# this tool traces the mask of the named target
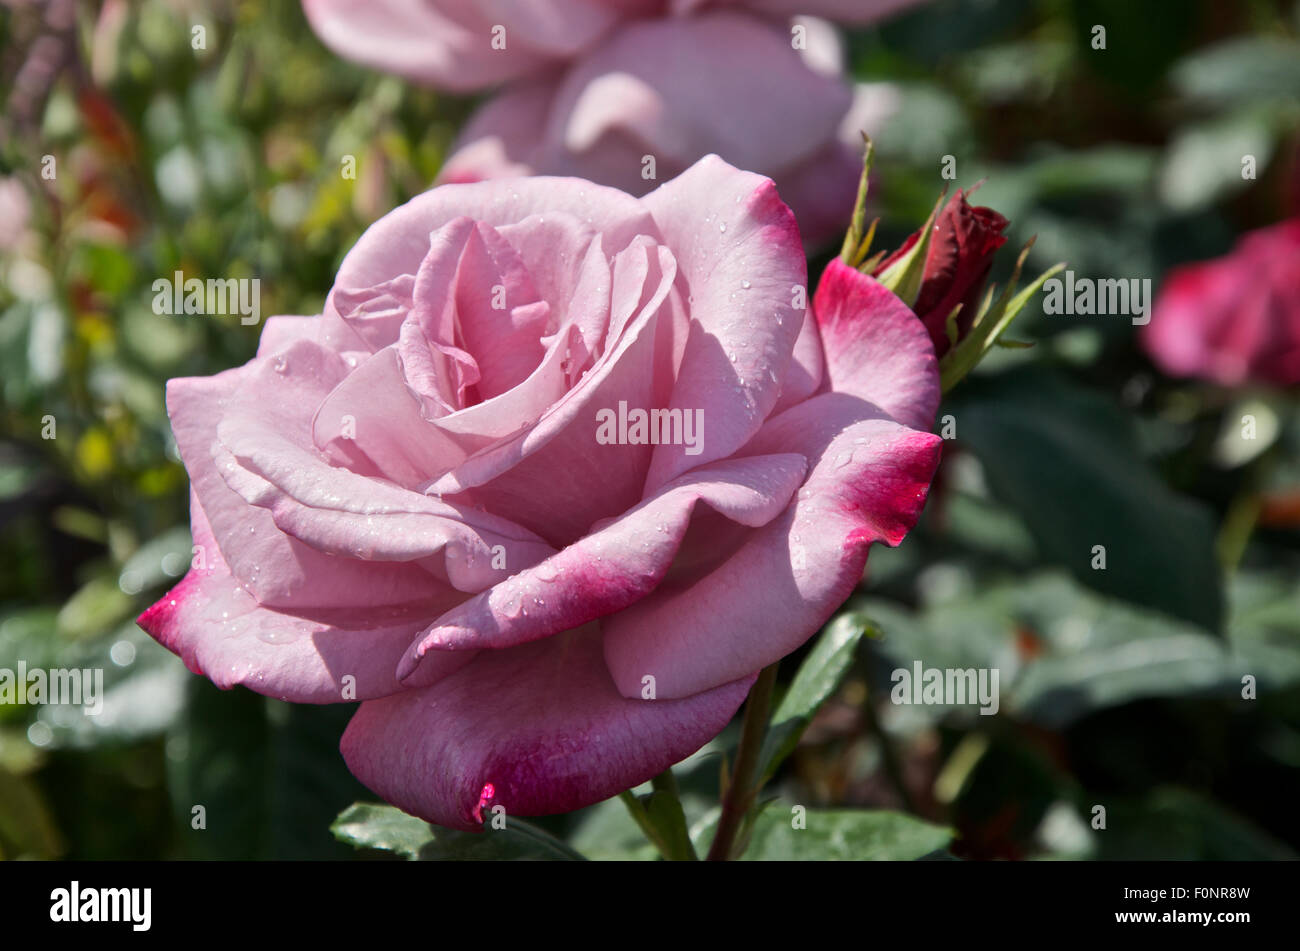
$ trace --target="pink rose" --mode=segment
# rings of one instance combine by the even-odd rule
[[[303,0],[308,21],[323,42],[341,56],[442,89],[458,92],[476,91],[568,62],[601,44],[613,29],[625,22],[646,17],[682,16],[708,9],[738,7],[785,20],[797,14],[820,15],[847,22],[868,23],[915,4],[919,0]]]
[[[703,155],[717,153],[734,165],[774,178],[811,245],[843,230],[843,209],[852,205],[861,168],[862,132],[874,134],[897,108],[898,95],[888,83],[848,84],[843,75],[841,42],[829,22],[805,17],[792,28],[791,15],[822,13],[852,22],[869,22],[915,4],[918,0],[548,0],[542,3],[390,2],[364,4],[342,0],[305,0],[308,17],[324,41],[343,56],[444,89],[463,92],[514,80],[480,108],[455,143],[438,181],[459,183],[535,174],[578,176],[640,196],[683,171]]]
[[[1243,235],[1229,255],[1206,262],[1177,267],[1169,274],[1156,300],[1151,320],[1142,330],[1141,342],[1157,365],[1170,375],[1202,377],[1230,387],[1249,381],[1288,386],[1300,383],[1300,218]]]
[[[476,830],[489,804],[523,815],[571,811],[646,780],[702,746],[731,719],[758,671],[807,640],[858,584],[872,542],[897,543],[916,521],[936,465],[939,439],[929,433],[940,393],[935,358],[923,325],[874,280],[833,262],[814,297],[815,321],[803,306],[806,272],[798,229],[771,182],[710,157],[642,199],[576,179],[534,178],[437,187],[377,221],[344,260],[321,315],[270,317],[253,361],[213,377],[171,380],[167,407],[191,483],[196,567],[139,620],[146,630],[212,681],[298,702],[363,701],[341,742],[348,767],[374,791],[399,807],[443,825]]]
[[[804,237],[814,242],[844,229],[846,208],[852,207],[861,169],[862,131],[875,132],[895,107],[896,96],[886,84],[847,86],[839,70],[839,40],[827,24],[810,21],[806,52],[793,50],[788,28],[749,15],[722,12],[694,17],[640,21],[616,31],[597,49],[565,70],[508,87],[480,108],[460,134],[439,180],[459,182],[532,174],[576,175],[639,195],[683,171],[704,154],[717,153],[735,165],[772,177],[796,214]]]

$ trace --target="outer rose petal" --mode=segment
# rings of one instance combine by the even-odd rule
[[[872,278],[834,259],[823,273],[813,303],[826,357],[826,373],[830,391],[852,394],[876,405],[898,420],[914,428],[930,429],[941,397],[936,357],[925,327],[902,301]]]
[[[319,316],[271,316],[264,323],[258,346],[257,357],[264,358],[288,347],[301,338],[315,341],[320,322]]]
[[[740,705],[754,678],[750,676],[683,700],[630,700],[619,695],[602,660],[598,633],[586,628],[520,647],[480,653],[472,663],[433,686],[363,703],[342,737],[341,750],[350,770],[374,792],[402,809],[441,825],[475,832],[481,828],[484,809],[499,804],[512,816],[560,813],[589,805],[647,780],[692,753],[721,731]]]
[[[669,407],[704,412],[707,430],[701,455],[687,456],[683,445],[656,446],[646,487],[648,493],[688,469],[731,455],[757,431],[776,403],[805,314],[794,309],[795,289],[806,287],[806,266],[795,218],[768,179],[735,169],[711,154],[643,199],[677,258],[690,303],[691,329]]]
[[[532,533],[492,513],[473,511],[328,464],[312,444],[308,413],[329,391],[337,373],[338,357],[302,340],[269,363],[254,364],[245,389],[230,401],[217,431],[220,444],[214,451],[214,465],[227,485],[251,505],[269,511],[277,528],[319,551],[341,556],[343,564],[401,578],[398,562],[425,560],[442,553],[430,566],[460,590],[477,591],[501,577],[491,566],[492,546],[503,545],[513,568],[531,564],[551,554],[552,549]],[[436,583],[429,575],[425,593]]]
[[[411,638],[437,609],[437,598],[406,607],[376,608],[370,605],[314,612],[311,618],[260,606],[233,577],[212,538],[211,529],[196,498],[191,502],[194,543],[205,553],[206,568],[193,568],[170,592],[139,616],[139,625],[164,646],[178,654],[193,672],[205,675],[224,690],[240,683],[259,693],[293,702],[331,703],[344,701],[345,676],[355,677],[350,700],[383,697],[402,689],[395,676],[396,665]],[[469,661],[473,653],[439,655],[440,668],[427,672],[431,682]],[[448,606],[463,595],[440,598]]]
[[[364,591],[366,602],[377,606],[409,603],[428,594],[434,578],[415,565],[376,564],[333,557],[281,532],[268,510],[251,506],[225,483],[212,454],[219,446],[216,429],[228,406],[253,386],[261,365],[257,361],[210,377],[173,379],[167,383],[167,405],[173,431],[194,491],[212,527],[215,542],[235,577],[261,604],[289,608],[347,607],[358,603],[357,591]],[[282,391],[278,396],[310,411],[307,399],[299,403]],[[294,346],[314,346],[301,341]]]
[[[605,252],[612,256],[625,248],[639,234],[659,237],[649,211],[636,199],[620,191],[578,179],[540,177],[512,180],[507,189],[495,182],[446,185],[429,190],[372,223],[341,262],[331,298],[342,289],[361,289],[384,283],[399,274],[416,274],[429,249],[430,234],[461,215],[499,228],[535,215],[567,213],[601,233]]]
[[[646,676],[654,676],[659,697],[686,697],[772,663],[800,645],[819,628],[860,582],[869,546],[878,540],[896,546],[919,517],[936,467],[941,440],[937,436],[905,428],[862,401],[845,394],[829,393],[810,399],[768,423],[747,450],[766,453],[778,446],[818,460],[796,502],[779,518],[758,529],[738,551],[714,571],[685,590],[657,592],[627,610],[604,620],[605,657],[623,695],[633,697]]]

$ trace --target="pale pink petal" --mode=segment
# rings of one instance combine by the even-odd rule
[[[536,425],[481,452],[430,486],[431,492],[498,513],[558,545],[582,536],[594,521],[622,513],[639,501],[651,451],[648,445],[601,445],[597,439],[597,412],[625,403],[632,407],[663,406],[659,399],[667,369],[662,365],[673,344],[663,331],[672,323],[673,310],[666,306],[676,273],[676,262],[667,249],[641,239],[615,257],[611,291],[613,305],[609,334],[613,341],[582,380],[547,411]]]
[[[692,322],[676,385],[671,398],[670,408],[705,412],[706,434],[701,455],[687,456],[683,445],[657,446],[646,484],[649,492],[692,467],[729,456],[750,439],[776,404],[805,313],[794,308],[806,294],[806,267],[797,225],[769,179],[735,169],[715,156],[709,156],[643,199],[676,256]]]
[[[864,24],[886,19],[906,9],[920,4],[926,0],[734,0],[753,10],[782,17],[789,17],[804,14],[822,17],[845,24]],[[721,0],[724,4],[730,0]]]
[[[809,65],[809,53],[794,50],[789,32],[780,25],[744,13],[714,12],[688,18],[638,21],[620,28],[600,47],[559,76],[508,88],[481,107],[457,139],[440,179],[444,181],[472,181],[529,174],[573,175],[639,195],[678,176],[704,155],[716,153],[735,166],[772,177],[798,217],[805,237],[816,242],[846,226],[860,169],[860,147],[849,162],[836,146],[854,98],[841,76]]]
[[[531,78],[529,82],[507,86],[478,107],[460,132],[450,155],[440,169],[436,184],[471,183],[489,179],[522,177],[531,174],[539,162],[537,151],[542,143],[551,108],[560,80],[558,75]]]
[[[414,634],[426,623],[426,618],[465,596],[446,587],[414,604],[381,608],[364,602],[365,591],[354,592],[360,599],[354,607],[315,610],[308,616],[261,606],[233,576],[212,539],[210,527],[197,498],[192,501],[193,540],[203,555],[182,581],[138,618],[141,627],[182,658],[193,672],[205,675],[224,690],[239,684],[260,693],[292,702],[329,703],[384,697],[401,689],[395,677],[396,665]],[[426,675],[432,682],[467,663],[473,654],[444,652],[434,659]]]
[[[403,274],[415,275],[430,250],[430,235],[461,216],[496,227],[514,224],[533,215],[563,213],[575,217],[602,234],[606,253],[612,255],[623,249],[638,235],[658,236],[652,217],[640,201],[618,190],[575,179],[536,177],[511,181],[507,189],[495,181],[444,185],[425,192],[371,224],[340,264],[331,299],[343,289],[371,288]]]
[[[276,528],[311,546],[315,551],[344,556],[347,562],[403,576],[398,565],[376,563],[419,561],[461,590],[476,591],[551,554],[553,550],[535,535],[497,515],[458,506],[344,469],[331,466],[311,442],[309,413],[342,372],[339,358],[303,340],[268,364],[254,364],[246,387],[231,399],[219,424],[214,462],[221,479],[246,502],[269,512]],[[493,566],[493,553],[499,547],[505,554],[505,566]]]
[[[232,402],[247,394],[256,403],[255,382],[274,361],[265,364],[253,363],[209,377],[172,379],[167,386],[167,407],[176,441],[194,490],[212,526],[214,539],[236,579],[262,604],[284,607],[338,607],[364,602],[379,605],[407,603],[427,595],[434,580],[416,565],[377,565],[333,557],[291,537],[277,527],[270,511],[250,505],[226,484],[213,457],[214,448],[220,449],[216,428]],[[314,400],[318,384],[308,381],[309,398]],[[281,394],[293,404],[296,393]],[[315,403],[300,407],[308,415]],[[310,416],[296,424],[306,429]],[[293,346],[313,346],[300,341]]]
[[[272,316],[267,319],[263,327],[258,346],[257,356],[262,359],[286,348],[299,339],[315,340],[320,323],[320,316]]]
[[[717,153],[738,167],[773,174],[810,156],[834,136],[852,98],[840,79],[811,71],[794,48],[788,31],[749,16],[730,13],[713,13],[686,19],[647,20],[628,25],[566,75],[553,106],[546,147],[578,157],[572,172],[583,175],[582,154],[592,151],[605,136],[617,135],[638,143],[659,160],[659,181],[664,181],[708,153]],[[619,177],[597,179],[642,192],[651,184],[641,178],[640,155]]]
[[[435,427],[424,414],[422,401],[407,383],[396,347],[388,347],[365,359],[322,400],[312,423],[312,440],[331,461],[365,475],[381,476],[411,490],[423,486],[432,478],[457,466],[469,453],[450,436]]]

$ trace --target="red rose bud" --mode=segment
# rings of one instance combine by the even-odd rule
[[[949,317],[959,305],[956,340],[961,340],[968,334],[978,309],[995,253],[1007,240],[1003,233],[1009,221],[991,208],[971,206],[959,189],[934,220],[919,287],[912,301],[905,292],[900,294],[926,326],[938,357],[942,358],[951,347],[946,325]],[[893,267],[896,271],[905,266],[907,255],[920,241],[925,231],[924,227],[908,237],[903,246],[874,268],[873,276],[881,277]]]

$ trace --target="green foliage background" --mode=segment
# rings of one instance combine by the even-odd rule
[[[0,258],[0,666],[104,667],[109,697],[98,719],[54,707],[0,706],[0,854],[7,858],[354,858],[349,842],[424,857],[459,857],[464,844],[382,813],[340,812],[369,796],[344,769],[336,743],[351,710],[292,706],[210,686],[136,628],[132,619],[189,566],[187,487],[161,402],[166,378],[215,373],[251,357],[259,330],[229,318],[160,318],[151,313],[152,281],[173,274],[261,278],[263,313],[318,313],[338,261],[370,221],[427,187],[472,105],[339,61],[315,40],[296,1],[145,0],[106,8],[80,1],[68,31],[50,31],[37,4],[0,6],[0,182],[25,194],[31,216]],[[1295,394],[1162,379],[1139,350],[1127,319],[1026,316],[1012,330],[1034,348],[999,351],[943,405],[957,429],[922,525],[897,551],[873,551],[867,580],[840,623],[873,624],[879,636],[853,641],[834,690],[768,788],[778,798],[754,831],[750,857],[914,857],[944,847],[961,858],[1294,858],[1300,839],[1294,794],[1300,755],[1300,406]],[[929,213],[943,154],[956,156],[961,187],[985,179],[977,198],[1010,217],[1012,246],[1037,234],[1030,271],[1064,259],[1080,277],[1151,277],[1157,285],[1171,265],[1226,252],[1236,235],[1300,211],[1300,4],[1201,0],[938,0],[882,26],[849,34],[849,57],[858,79],[897,82],[904,109],[878,136],[874,207],[883,220],[877,247],[894,246]],[[1000,714],[889,704],[889,671],[917,660],[936,667],[999,667],[1003,676]],[[605,859],[654,857],[623,805],[613,800],[571,816],[539,820],[523,852],[562,848]],[[734,728],[679,770],[692,837],[706,833],[717,792],[718,755],[735,742]],[[791,838],[779,811],[794,802],[816,811],[824,838]],[[1259,420],[1260,439],[1245,444],[1238,421],[1248,412]],[[1258,157],[1258,180],[1241,179],[1244,154]],[[1258,699],[1241,699],[1244,674],[1258,678]],[[887,810],[865,824],[842,816],[859,809]],[[782,667],[785,690],[810,647]],[[206,50],[190,48],[192,25],[206,27]],[[1107,570],[1090,567],[1095,544],[1107,546]],[[1106,50],[1091,48],[1093,24],[1107,27]],[[357,157],[357,179],[339,175],[343,155]],[[55,155],[57,177],[41,179],[42,155]],[[1105,831],[1089,826],[1095,805],[1108,811]],[[45,54],[53,65],[44,84],[32,60]],[[191,828],[194,805],[206,808],[207,830]]]

